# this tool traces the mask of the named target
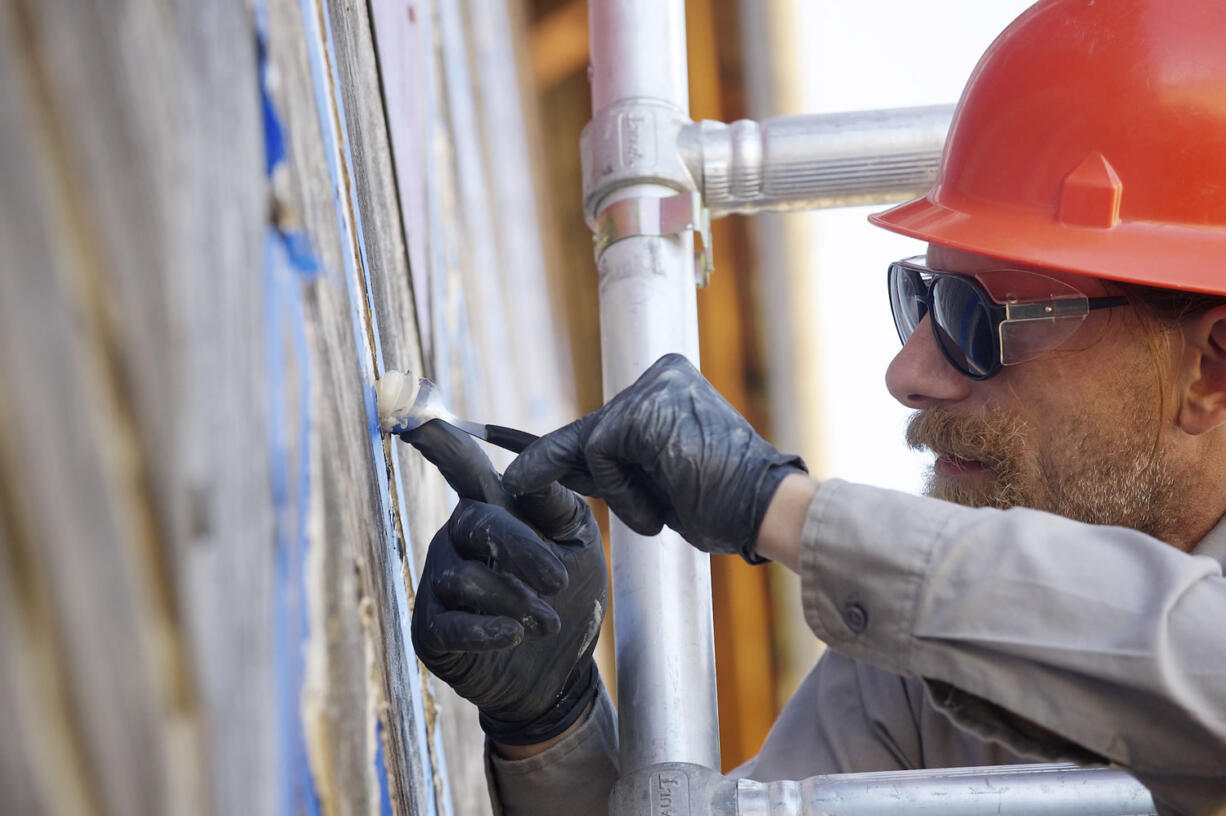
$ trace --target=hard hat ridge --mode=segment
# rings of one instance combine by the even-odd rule
[[[1122,181],[1100,151],[1093,151],[1062,181],[1057,217],[1060,223],[1071,226],[1110,228],[1118,224],[1122,191]]]

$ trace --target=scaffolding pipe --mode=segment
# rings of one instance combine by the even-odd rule
[[[697,180],[712,217],[730,214],[890,203],[921,195],[932,186],[953,112],[952,104],[887,110],[772,117],[761,122],[742,120],[728,124],[710,121],[686,124],[680,132],[680,148],[686,167]]]
[[[676,129],[688,119],[684,0],[591,0],[589,11],[593,121],[584,133],[585,182],[592,191],[589,213],[599,222],[601,212],[618,212],[622,230],[598,248],[603,384],[606,399],[632,383],[657,357],[675,351],[699,362],[692,229],[659,224],[664,202],[693,191],[676,154]],[[670,530],[651,538],[636,535],[615,517],[611,521],[613,604],[622,771],[629,772],[666,762],[686,762],[719,769],[719,757],[709,560]]]
[[[1042,764],[821,775],[798,781],[761,782],[727,777],[705,767],[672,762],[622,776],[611,797],[610,813],[619,816],[668,813],[672,816],[881,816],[888,814],[930,814],[934,816],[983,816],[988,813],[1009,816],[1153,816],[1156,812],[1151,795],[1139,782],[1121,770],[1105,768],[1084,769],[1072,764]]]
[[[818,776],[806,780],[765,783],[739,780],[736,816],[877,816],[882,813],[929,814],[936,816],[982,816],[989,813],[1007,816],[1151,816],[1156,813],[1150,792],[1126,772],[1106,768],[1084,769],[1070,763],[864,773]]]

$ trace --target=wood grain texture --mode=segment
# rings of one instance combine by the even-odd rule
[[[193,3],[83,2],[0,3],[3,10],[4,164],[2,337],[3,427],[4,556],[18,589],[6,598],[5,674],[12,679],[28,774],[20,786],[0,785],[0,800],[21,789],[21,803],[5,812],[205,813],[226,800],[220,780],[229,778],[248,802],[268,801],[274,780],[268,694],[259,693],[266,663],[245,660],[228,635],[260,654],[267,639],[267,563],[251,557],[249,531],[267,529],[267,505],[249,501],[264,485],[262,418],[247,409],[260,401],[261,370],[243,362],[261,335],[258,320],[259,251],[264,208],[257,88],[248,16],[237,4],[206,10]],[[212,660],[223,657],[229,672],[214,672]]]
[[[365,260],[342,84],[339,38],[332,38],[328,10],[320,3],[272,2],[270,6],[270,56],[279,78],[278,99],[285,114],[289,139],[291,209],[299,215],[320,262],[320,272],[305,289],[305,317],[312,341],[311,481],[317,521],[310,529],[311,566],[306,577],[310,609],[303,711],[312,774],[324,813],[368,813],[380,808],[382,781],[375,774],[380,713],[388,719],[384,730],[392,776],[397,776],[407,751],[400,725],[405,722],[396,690],[407,688],[403,640],[395,606],[387,604],[386,583],[398,579],[399,569],[389,569],[389,552],[394,558],[396,541],[388,539],[386,480],[381,481],[383,444],[371,423],[372,345],[365,301]]]
[[[546,389],[566,396],[565,357],[548,357],[553,330],[546,292],[523,320],[548,330],[519,351],[531,364],[518,370],[506,343],[474,329],[483,320],[512,325],[513,307],[496,294],[477,306],[463,288],[526,284],[543,266],[534,223],[493,211],[491,188],[506,202],[530,200],[532,192],[493,184],[487,165],[449,146],[459,122],[441,105],[442,90],[481,113],[475,77],[445,73],[434,4],[377,2],[373,22],[364,3],[270,0],[266,4],[268,73],[289,156],[270,186],[266,173],[255,19],[246,3],[184,0],[0,0],[0,242],[5,254],[0,283],[0,604],[0,813],[277,813],[318,807],[327,814],[488,812],[475,712],[431,680],[412,654],[407,632],[417,568],[450,503],[442,479],[409,447],[378,435],[371,383],[388,366],[438,374],[457,397],[506,392],[489,381],[545,368]],[[496,227],[524,232],[481,251],[522,262],[506,280],[494,266],[446,254]],[[303,231],[320,268],[312,275],[269,263],[281,231]],[[385,92],[389,67],[397,71],[397,110],[414,110],[430,150],[401,149]],[[390,14],[401,20],[414,49],[381,65],[374,30]],[[489,418],[568,415],[569,401],[492,413],[499,403],[484,401]],[[468,63],[471,19],[460,14],[450,63]],[[467,135],[471,147],[507,120],[495,118]]]

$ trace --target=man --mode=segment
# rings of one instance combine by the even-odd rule
[[[758,779],[802,778],[820,773],[1064,760],[1122,765],[1150,788],[1163,813],[1226,813],[1226,154],[1226,7],[1196,0],[1044,0],[1011,24],[980,61],[959,105],[937,183],[926,197],[873,218],[881,226],[929,241],[928,255],[889,266],[891,305],[903,347],[885,376],[892,395],[915,411],[907,439],[936,453],[927,498],[807,477],[799,460],[775,452],[682,357],[665,357],[604,407],[531,445],[507,470],[501,486],[470,445],[450,456],[438,452],[447,432],[429,427],[413,438],[469,498],[432,544],[414,619],[414,643],[427,665],[480,707],[491,745],[491,790],[507,812],[599,813],[616,774],[616,729],[589,655],[604,600],[604,573],[590,516],[557,482],[603,499],[636,532],[653,533],[666,523],[701,550],[776,560],[801,574],[805,619],[830,648],[781,715],[758,756],[737,772]]]

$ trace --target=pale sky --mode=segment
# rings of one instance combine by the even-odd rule
[[[823,341],[816,353],[826,376],[828,400],[821,412],[825,419],[830,476],[917,492],[930,457],[906,450],[901,437],[908,411],[892,399],[884,387],[884,370],[899,347],[886,296],[885,271],[889,261],[924,252],[923,244],[868,225],[866,215],[883,207],[823,211],[814,215],[818,244],[815,273],[820,277],[819,302],[812,306],[819,318]],[[805,49],[806,111],[821,112],[885,108],[955,102],[976,61],[998,33],[1030,3],[1022,0],[813,0],[800,4],[811,47]]]

